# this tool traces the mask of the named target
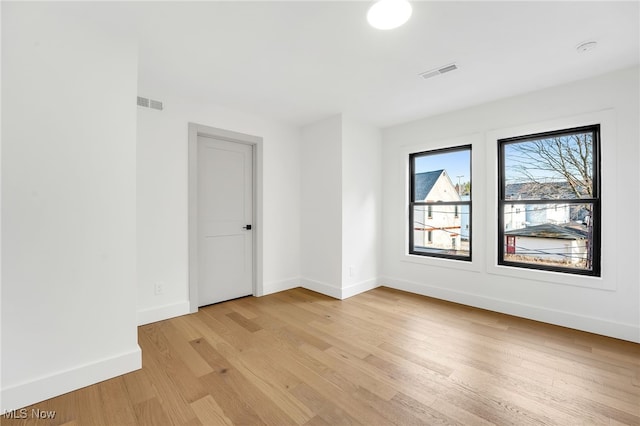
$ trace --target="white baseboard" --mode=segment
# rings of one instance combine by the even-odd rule
[[[54,373],[47,376],[2,389],[1,399],[0,414],[8,411],[17,410],[29,405],[79,389],[142,368],[142,356],[140,348],[136,344],[136,348],[129,352],[117,355],[112,357]]]
[[[266,295],[295,288],[300,287],[301,278],[292,278],[286,280],[276,281],[265,283],[263,285],[262,294],[258,295],[261,296]]]
[[[320,293],[337,299],[342,299],[342,292],[341,288],[325,283],[320,282],[304,278],[300,278],[300,286],[306,289]]]
[[[379,280],[376,278],[357,283],[343,288],[342,291],[342,295],[341,299],[345,299],[356,295],[373,289],[379,287]]]
[[[329,284],[303,278],[300,278],[300,286],[307,289],[341,300],[351,297],[379,286],[378,279],[373,279],[364,281],[342,288],[337,287]]]
[[[432,286],[426,284],[385,277],[381,277],[379,281],[380,284],[391,288],[471,306],[520,317],[579,330],[630,341],[640,343],[640,327],[636,325],[616,322],[594,317],[585,316],[568,312],[494,298]]]
[[[189,314],[190,310],[189,301],[184,301],[166,305],[138,310],[137,317],[139,326],[183,315]]]

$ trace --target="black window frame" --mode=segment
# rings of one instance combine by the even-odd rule
[[[498,233],[497,237],[498,259],[498,265],[578,275],[601,277],[601,261],[602,245],[601,225],[602,221],[601,210],[601,138],[600,123],[586,126],[577,127],[501,139],[497,140],[498,150]],[[546,198],[518,200],[518,204],[534,205],[565,204],[593,204],[593,210],[591,216],[591,244],[587,243],[591,252],[591,269],[583,269],[508,260],[504,258],[506,248],[504,223],[505,217],[504,209],[507,204],[514,204],[514,199],[506,199],[505,158],[505,145],[516,143],[570,135],[580,133],[592,133],[592,170],[593,198],[566,198],[552,199]]]
[[[472,262],[472,243],[473,239],[472,234],[473,230],[472,221],[473,216],[472,211],[473,190],[472,169],[472,144],[458,146],[431,150],[428,150],[409,154],[409,221],[408,225],[409,239],[408,253],[411,255],[416,255],[425,257],[458,260],[468,262]],[[469,232],[469,248],[468,255],[458,255],[439,253],[434,253],[418,251],[414,249],[414,213],[415,207],[421,205],[430,207],[435,206],[460,205],[467,205],[469,210],[469,218],[468,222]],[[415,158],[432,154],[441,154],[457,151],[469,151],[469,175],[470,188],[468,201],[433,202],[415,201]],[[461,211],[458,215],[461,216]],[[462,233],[462,226],[460,232]]]

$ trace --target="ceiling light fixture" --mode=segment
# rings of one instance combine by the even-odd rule
[[[367,19],[370,25],[377,29],[386,30],[396,28],[407,22],[412,13],[412,8],[410,4],[407,0],[379,0],[369,8],[367,15]]]

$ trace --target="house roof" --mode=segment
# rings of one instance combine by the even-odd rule
[[[427,196],[432,189],[435,184],[444,171],[444,169],[440,169],[440,170],[418,173],[415,176],[415,200],[425,200]]]
[[[506,235],[543,238],[562,239],[571,240],[586,239],[588,236],[587,232],[578,229],[546,223],[546,224],[539,225],[508,231],[504,233]]]
[[[564,181],[560,182],[532,182],[510,183],[505,186],[505,197],[510,200],[517,199],[527,200],[528,199],[549,199],[566,198],[571,199],[576,197],[568,182]],[[587,189],[581,186],[578,190],[587,197]]]

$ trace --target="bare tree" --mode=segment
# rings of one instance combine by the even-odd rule
[[[528,189],[538,192],[551,182],[565,181],[571,193],[577,198],[593,198],[593,142],[591,133],[580,133],[576,134],[523,142],[510,145],[509,160],[509,167],[515,175],[520,175],[519,181],[533,183],[535,187]]]
[[[506,159],[507,180],[516,184],[511,193],[512,196],[521,196],[542,199],[586,199],[593,198],[594,194],[593,172],[594,144],[592,132],[585,132],[520,142],[508,145]],[[570,217],[574,220],[581,218],[587,225],[588,239],[587,256],[585,260],[586,268],[591,268],[593,256],[593,243],[592,206],[589,202],[585,204],[572,204]]]

